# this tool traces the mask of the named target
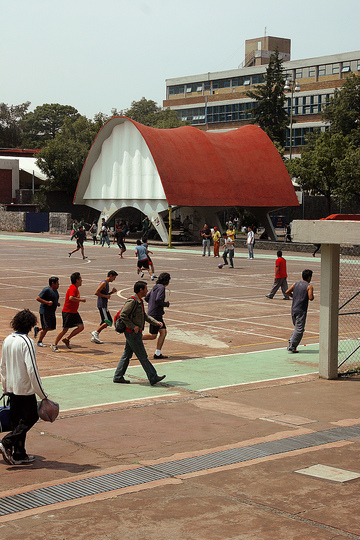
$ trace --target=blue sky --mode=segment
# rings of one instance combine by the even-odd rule
[[[258,0],[252,4],[242,0],[101,0],[30,0],[1,0],[0,39],[1,47],[0,68],[1,72],[0,101],[11,105],[31,100],[31,109],[44,103],[56,103],[72,105],[89,118],[100,111],[110,115],[111,108],[124,109],[130,107],[132,101],[145,97],[161,104],[165,96],[165,79],[174,77],[236,68],[244,60],[244,40],[262,36],[266,27],[267,35],[290,38],[292,42],[292,60],[297,59],[360,50],[360,0],[307,0],[293,2]]]

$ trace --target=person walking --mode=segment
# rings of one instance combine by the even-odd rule
[[[71,255],[81,249],[81,253],[84,261],[87,258],[84,253],[84,249],[83,244],[86,239],[86,232],[83,226],[84,225],[80,225],[78,230],[73,234],[72,238],[76,238],[77,243],[77,247],[73,251],[68,253],[68,256],[71,257]]]
[[[102,248],[106,242],[107,245],[109,249],[110,248],[110,244],[108,232],[108,226],[105,220],[105,218],[102,218],[101,228],[100,231],[100,235],[101,240],[100,242]]]
[[[65,300],[62,312],[63,325],[63,329],[56,338],[54,343],[50,347],[53,352],[59,352],[57,345],[61,339],[67,348],[71,350],[70,341],[71,339],[84,330],[84,324],[78,312],[79,304],[81,302],[85,303],[86,299],[80,297],[79,287],[82,285],[82,279],[79,272],[76,272],[70,275],[71,284],[66,293]],[[68,338],[63,337],[67,333],[69,329],[76,327],[71,333]]]
[[[286,294],[287,288],[288,290],[287,277],[286,260],[282,256],[282,251],[278,250],[277,253],[277,259],[275,263],[275,277],[274,282],[272,288],[270,292],[266,297],[272,299],[275,295],[280,286],[284,296],[284,300],[290,300],[290,297]]]
[[[103,343],[99,337],[100,332],[107,327],[112,325],[113,320],[110,313],[108,309],[108,300],[112,297],[110,296],[118,291],[114,286],[110,292],[110,283],[114,282],[118,274],[115,270],[110,270],[108,273],[106,278],[100,284],[94,293],[97,297],[97,305],[100,315],[101,321],[99,326],[97,330],[91,332],[92,337],[90,341],[99,344]]]
[[[159,376],[155,368],[149,360],[143,342],[143,332],[145,321],[153,325],[157,325],[162,329],[163,323],[146,314],[144,309],[143,300],[148,293],[146,281],[137,281],[134,286],[134,291],[135,295],[127,299],[124,306],[120,312],[120,318],[125,323],[126,327],[124,334],[126,339],[125,349],[117,367],[113,378],[113,382],[127,384],[131,382],[124,378],[130,360],[133,354],[138,358],[152,386],[163,380],[165,375]]]
[[[249,256],[248,257],[249,260],[253,260],[254,258],[253,250],[255,239],[254,233],[251,226],[248,227],[247,244]]]
[[[206,252],[207,249],[208,253],[208,256],[210,256],[210,246],[212,234],[210,229],[207,224],[204,224],[204,226],[200,233],[200,235],[202,238],[203,251],[203,255],[201,256],[205,256]]]
[[[97,243],[97,236],[98,228],[97,223],[98,222],[94,221],[89,230],[89,233],[91,233],[93,241],[93,245],[96,245]]]
[[[223,233],[224,243],[223,247],[224,249],[223,255],[224,265],[228,265],[228,261],[227,258],[229,255],[230,267],[230,268],[234,268],[233,260],[234,256],[234,242],[233,238],[226,233]]]
[[[219,252],[221,235],[220,231],[216,228],[218,227],[214,227],[214,232],[212,235],[214,247],[214,257],[219,258]]]
[[[48,331],[55,330],[56,328],[56,309],[60,306],[58,289],[59,287],[59,278],[55,276],[49,277],[49,286],[45,287],[39,294],[36,299],[40,304],[39,310],[41,326],[41,331],[36,325],[34,329],[35,339],[40,330],[40,332],[37,344],[38,347],[46,347],[43,341]]]
[[[28,308],[16,313],[11,322],[14,332],[7,336],[3,342],[0,369],[3,394],[8,395],[10,400],[11,431],[4,436],[0,443],[0,448],[4,461],[9,465],[26,465],[35,461],[35,456],[27,454],[25,446],[27,433],[38,420],[36,393],[42,400],[47,398],[41,382],[36,361],[36,354],[34,341],[27,335],[37,323],[36,317]]]
[[[295,327],[293,332],[289,339],[289,343],[287,350],[291,353],[296,353],[298,352],[297,348],[304,334],[309,300],[313,302],[314,298],[313,286],[310,284],[313,272],[306,268],[302,273],[302,280],[295,283],[286,291],[286,294],[293,298],[291,311],[292,321]]]
[[[116,224],[115,227],[114,238],[113,243],[117,242],[118,247],[120,251],[119,255],[122,260],[123,258],[123,252],[124,254],[126,250],[125,241],[125,234],[123,231],[122,227],[118,224]]]
[[[321,244],[314,244],[315,248],[312,255],[314,258],[316,254],[320,249],[321,247]]]
[[[154,355],[154,359],[165,359],[169,357],[162,355],[162,349],[167,333],[166,325],[163,319],[164,311],[164,307],[170,307],[170,302],[165,300],[165,288],[169,285],[171,277],[169,273],[163,271],[158,278],[156,284],[150,292],[145,296],[145,300],[148,304],[148,315],[159,321],[163,324],[161,328],[157,325],[150,324],[149,334],[143,335],[143,340],[155,340],[158,334],[159,334],[157,341],[156,349]]]

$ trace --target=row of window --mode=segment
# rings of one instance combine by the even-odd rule
[[[184,85],[175,85],[169,87],[169,95],[174,95],[197,92],[208,91],[214,91],[225,88],[234,88],[240,86],[247,86],[259,84],[265,82],[265,74],[254,74],[245,76],[201,82]],[[316,76],[316,70],[318,77],[327,76],[342,73],[355,72],[360,71],[360,60],[356,60],[346,62],[323,65],[301,68],[295,70],[295,79],[312,78]],[[293,72],[289,71],[284,73],[284,78],[292,78]]]
[[[293,131],[292,136],[293,134],[292,147],[300,147],[305,145],[308,135],[315,130],[319,130],[324,131],[328,129],[328,128],[324,126],[320,128],[309,127],[307,128],[299,128],[293,127]],[[290,148],[290,129],[287,129],[286,134],[286,139],[285,148]]]
[[[341,73],[345,73],[354,72],[360,71],[360,60],[350,61],[341,63],[337,63],[315,66],[297,69],[295,71],[295,79],[307,78],[311,78],[316,76],[316,69],[318,77],[333,75]],[[293,72],[289,71],[285,73],[285,78],[292,78]]]
[[[169,95],[174,95],[188,93],[207,91],[215,91],[218,89],[229,88],[233,88],[241,86],[248,86],[258,84],[265,82],[265,74],[256,74],[254,75],[245,76],[239,77],[226,79],[222,79],[211,81],[209,81],[184,85],[177,85],[169,87]]]
[[[222,105],[208,106],[205,113],[205,107],[198,107],[180,110],[176,111],[179,117],[182,121],[188,121],[195,125],[199,124],[225,122],[231,122],[250,119],[252,109],[256,106],[256,102],[245,102],[226,105]],[[322,95],[299,96],[293,97],[293,115],[297,116],[320,113],[330,101],[330,94],[320,94]],[[288,115],[290,115],[290,102],[291,98],[287,98],[285,108]]]

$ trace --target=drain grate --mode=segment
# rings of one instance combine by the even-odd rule
[[[336,428],[310,434],[291,437],[285,439],[255,444],[250,446],[219,451],[200,456],[191,457],[151,466],[146,466],[135,469],[78,480],[63,484],[54,485],[0,498],[0,517],[23,511],[103,493],[124,488],[143,484],[172,477],[234,464],[255,459],[317,446],[360,436],[360,425],[350,427]]]

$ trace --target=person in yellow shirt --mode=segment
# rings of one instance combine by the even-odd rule
[[[226,232],[227,236],[231,238],[232,241],[236,240],[235,239],[235,231],[233,225],[229,225],[228,230]]]
[[[214,227],[214,231],[212,235],[214,244],[214,257],[215,257],[219,258],[219,254],[220,242],[221,234],[218,230],[217,227]]]

